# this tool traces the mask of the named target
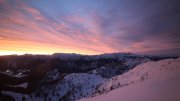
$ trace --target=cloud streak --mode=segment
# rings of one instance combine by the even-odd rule
[[[169,55],[173,54],[180,55],[179,51],[180,47],[180,42],[179,38],[180,26],[179,21],[180,15],[179,11],[178,0],[174,0],[170,1],[166,0],[156,0],[148,1],[140,0],[136,1],[118,0],[111,1],[101,0],[97,1],[95,0],[83,1],[79,0],[75,1],[55,0],[52,3],[46,0],[42,1],[31,0],[33,1],[15,0],[0,0],[0,54],[7,53],[14,53],[12,52],[21,53],[29,53],[50,54],[56,52],[76,53],[87,54],[96,54],[114,52],[128,52],[148,54],[160,54],[160,53]]]

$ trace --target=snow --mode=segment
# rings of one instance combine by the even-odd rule
[[[22,84],[14,86],[15,87],[20,87],[27,88],[28,87],[28,83],[22,83]]]
[[[4,91],[1,93],[6,94],[12,96],[15,100],[16,101],[21,101],[21,100],[23,96],[26,100],[27,101],[42,101],[51,99],[51,101],[65,100],[64,96],[68,96],[68,101],[74,101],[81,98],[90,96],[91,95],[95,92],[96,88],[95,87],[100,84],[104,82],[105,80],[105,79],[98,75],[83,73],[72,73],[72,74],[65,76],[63,80],[58,82],[57,84],[53,84],[48,86],[48,85],[43,86],[38,90],[29,95],[16,93],[7,91]],[[26,82],[25,84],[20,85],[16,85],[22,87],[26,86]],[[37,93],[38,92],[40,92],[42,93],[38,96],[36,95]],[[52,72],[54,73],[57,71],[55,70]]]
[[[68,97],[71,98],[67,100],[71,101],[69,100],[74,101],[74,99],[84,98],[82,97],[86,96],[85,97],[92,95],[95,91],[95,87],[105,81],[105,79],[98,75],[91,74],[81,73],[73,73],[69,75],[64,78],[65,79],[65,83],[63,84],[59,84],[55,87],[57,88],[55,91],[52,92],[59,92],[61,96],[62,95],[67,95],[70,91],[71,95]],[[58,88],[59,88],[61,87],[62,91],[59,91]],[[65,87],[62,87],[63,86]]]
[[[20,78],[26,76],[28,75],[25,75],[21,72],[18,73],[14,75],[13,73],[14,72],[8,69],[4,72],[0,72],[0,73],[5,74],[12,77]]]
[[[29,95],[23,94],[25,95],[17,93],[9,91],[1,91],[1,93],[12,96],[15,100],[16,101],[22,101],[22,97],[27,97]],[[26,101],[32,101],[30,99],[26,99]]]
[[[53,101],[63,100],[67,100],[66,97],[66,96],[68,97],[68,101],[73,101],[84,97],[84,96],[86,97],[91,95],[95,92],[95,88],[93,88],[93,86],[95,87],[100,84],[103,82],[104,82],[105,79],[98,75],[82,73],[72,73],[72,74],[65,76],[64,79],[56,84],[48,86],[45,86],[40,89],[40,91],[42,91],[47,94],[46,98],[51,99]],[[44,101],[45,99],[45,97],[43,96],[35,97],[35,94],[30,95],[32,96],[31,100],[36,101]],[[43,93],[42,95],[44,95]],[[29,99],[28,97],[27,99]]]
[[[26,72],[29,72],[31,70],[25,69],[21,69],[16,71],[18,72],[14,72],[8,69],[4,72],[0,72],[1,73],[14,77],[19,78],[26,76],[28,76],[24,73]]]
[[[151,60],[147,57],[133,55],[133,54],[118,53],[116,54],[103,54],[99,56],[92,56],[92,58],[89,56],[85,56],[85,59],[90,60],[96,61],[89,66],[82,66],[82,68],[96,67],[97,64],[96,59],[105,58],[118,58],[118,60],[124,64],[118,63],[121,64],[114,67],[113,68],[112,64],[105,65],[86,73],[61,74],[59,72],[56,68],[51,71],[47,72],[47,75],[40,81],[43,85],[37,88],[37,90],[28,95],[24,95],[22,94],[5,91],[1,92],[8,95],[14,97],[17,101],[21,101],[22,98],[24,98],[28,101],[42,101],[47,100],[56,101],[60,100],[61,101],[74,101],[80,99],[80,101],[120,101],[118,100],[126,101],[176,101],[177,98],[180,101],[177,96],[180,92],[179,88],[177,88],[180,83],[179,76],[180,78],[180,68],[179,70],[180,63],[180,59],[168,59],[156,62],[146,62]],[[14,73],[9,70],[2,72],[10,76],[19,77],[25,76],[24,69],[17,72],[18,73]],[[57,56],[61,59],[79,59],[80,57],[79,55],[75,56],[74,55],[70,55],[66,58],[66,53],[63,57],[63,55]],[[28,82],[20,85],[16,85],[16,87],[22,87],[26,88],[28,86]],[[122,70],[120,69],[125,68],[122,75],[118,75],[117,70]],[[97,96],[93,98],[83,99],[82,98],[91,97],[93,96]],[[103,74],[109,75],[103,79]],[[163,99],[163,96],[168,97]],[[73,63],[72,61],[72,65],[76,65]],[[141,63],[144,64],[137,65]],[[133,69],[131,68],[136,67]],[[164,99],[169,99],[165,100]]]
[[[2,72],[0,70],[0,74],[1,73],[8,75],[12,75],[13,73],[14,72],[8,69],[7,70]]]
[[[106,89],[107,92],[113,84],[114,85],[118,83],[122,84],[125,87],[120,87],[107,93],[91,98],[82,99],[79,101],[121,101],[119,100],[126,101],[180,101],[180,95],[179,97],[180,91],[180,58],[176,59],[169,59],[163,60],[156,62],[150,62],[139,65],[125,74],[112,78],[108,80],[104,84],[99,87],[99,89]],[[125,86],[125,84],[127,85],[129,86]]]

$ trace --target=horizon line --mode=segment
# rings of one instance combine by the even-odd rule
[[[25,53],[19,54],[15,53],[9,54],[0,54],[0,56],[21,56],[28,55],[32,55],[37,56],[35,55],[49,56],[56,54],[74,54],[78,55],[91,56],[100,55],[107,54],[111,54],[118,53],[116,54],[120,53],[118,54],[122,53],[138,55],[147,56],[157,56],[172,57],[180,57],[180,55],[166,55],[158,54],[160,55],[156,54],[147,54],[139,53],[125,52],[115,52],[105,53],[93,54],[89,54],[77,53],[73,53],[59,52],[55,52],[50,54],[48,53],[41,53],[43,54],[37,53]]]

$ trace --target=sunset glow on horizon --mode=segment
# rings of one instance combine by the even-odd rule
[[[89,55],[106,53],[119,52],[128,52],[144,54],[180,55],[180,30],[179,17],[180,19],[178,0],[172,0],[171,2],[167,0],[157,0],[147,1],[139,0],[138,4],[137,1],[121,0],[52,0],[54,1],[46,0],[0,0],[0,55],[20,54],[42,54],[65,53],[72,53],[85,54]]]

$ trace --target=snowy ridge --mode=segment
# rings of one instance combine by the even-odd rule
[[[143,81],[149,78],[155,74],[159,72],[165,71],[176,68],[177,68],[179,64],[180,67],[180,58],[176,59],[177,60],[173,59],[169,59],[163,60],[156,62],[152,61],[145,63],[141,64],[137,66],[133,69],[128,72],[125,73],[121,75],[116,76],[106,80],[105,83],[104,83],[98,88],[98,92],[101,93],[109,91],[115,89],[119,87],[128,85],[134,83],[138,82]]]
[[[72,73],[74,74],[67,75],[63,80],[58,83],[54,85],[44,86],[38,90],[41,91],[42,89],[43,93],[44,94],[40,94],[37,96],[38,91],[37,93],[31,96],[35,96],[31,98],[31,99],[35,101],[38,97],[39,98],[38,101],[44,101],[46,99],[51,99],[53,101],[59,101],[57,100],[64,101],[72,101],[85,97],[92,95],[95,91],[95,87],[103,82],[104,82],[105,79],[100,76],[96,75],[83,73],[78,73],[80,74]]]
[[[176,58],[178,59],[169,59],[163,60],[156,62],[151,61],[146,63],[141,64],[137,66],[133,69],[128,72],[118,76],[109,79],[98,88],[98,89],[100,93],[106,92],[111,90],[113,91],[92,98],[79,100],[82,101],[119,101],[120,98],[123,101],[173,101],[179,101],[180,99],[179,95],[180,91],[180,86],[179,88],[180,82],[180,58]],[[130,86],[125,86],[125,85],[129,85]],[[124,86],[125,87],[120,87],[120,86]]]
[[[98,75],[83,73],[72,73],[72,74],[65,76],[63,80],[55,84],[45,85],[40,88],[35,92],[29,95],[24,95],[7,91],[3,91],[4,94],[11,95],[15,100],[16,101],[21,101],[23,97],[26,101],[42,101],[46,100],[53,101],[73,101],[86,97],[91,96],[97,90],[95,90],[97,85],[99,85],[105,81],[105,79]],[[53,75],[55,76],[51,79],[55,79],[56,75]],[[55,70],[52,72],[54,73],[57,71]]]

